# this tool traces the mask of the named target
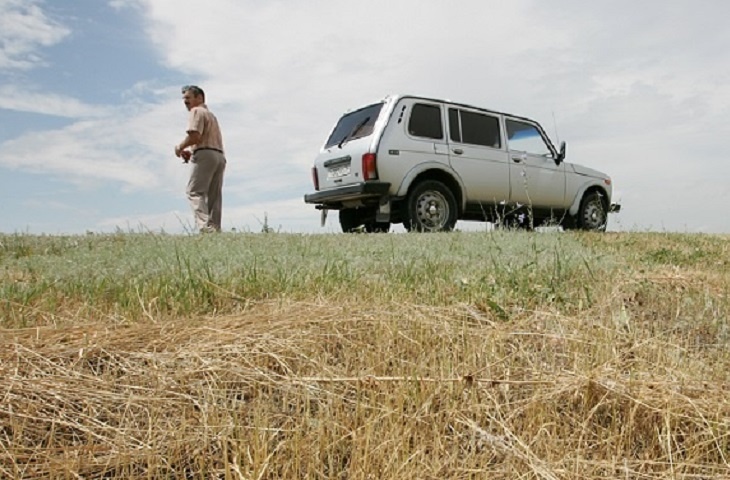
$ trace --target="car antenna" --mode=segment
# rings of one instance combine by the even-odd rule
[[[552,114],[553,120],[556,138],[557,143],[559,146],[560,142],[560,139],[557,127],[557,124],[555,114],[553,109]]]

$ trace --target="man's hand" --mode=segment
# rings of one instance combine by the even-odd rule
[[[182,158],[184,163],[188,163],[193,153],[186,149],[182,149],[180,145],[176,145],[174,150],[175,152],[176,157],[181,158]]]

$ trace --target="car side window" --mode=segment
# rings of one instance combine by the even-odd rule
[[[449,108],[449,119],[450,139],[455,142],[461,143],[461,128],[459,110],[455,108]]]
[[[456,142],[477,145],[486,146],[494,148],[501,148],[501,140],[499,122],[499,118],[488,115],[454,108],[449,108],[450,139]]]
[[[540,132],[535,125],[517,120],[507,119],[506,122],[509,149],[513,151],[519,151],[542,156],[552,156],[552,151],[547,145]]]
[[[432,139],[443,139],[443,127],[441,113],[441,108],[437,105],[417,103],[413,105],[408,125],[408,132],[410,135]]]

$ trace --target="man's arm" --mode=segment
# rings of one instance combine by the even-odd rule
[[[175,146],[175,154],[178,158],[181,157],[183,151],[188,147],[194,145],[199,144],[201,139],[201,133],[192,130],[187,132],[185,139],[179,144]]]

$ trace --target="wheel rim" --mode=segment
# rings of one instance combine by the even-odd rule
[[[437,191],[427,191],[418,197],[416,204],[416,217],[420,226],[425,230],[435,231],[443,229],[447,223],[450,215],[450,209],[449,204],[444,195]]]
[[[583,215],[584,224],[587,229],[594,230],[598,230],[605,226],[606,222],[606,214],[600,199],[595,199],[586,204]]]

